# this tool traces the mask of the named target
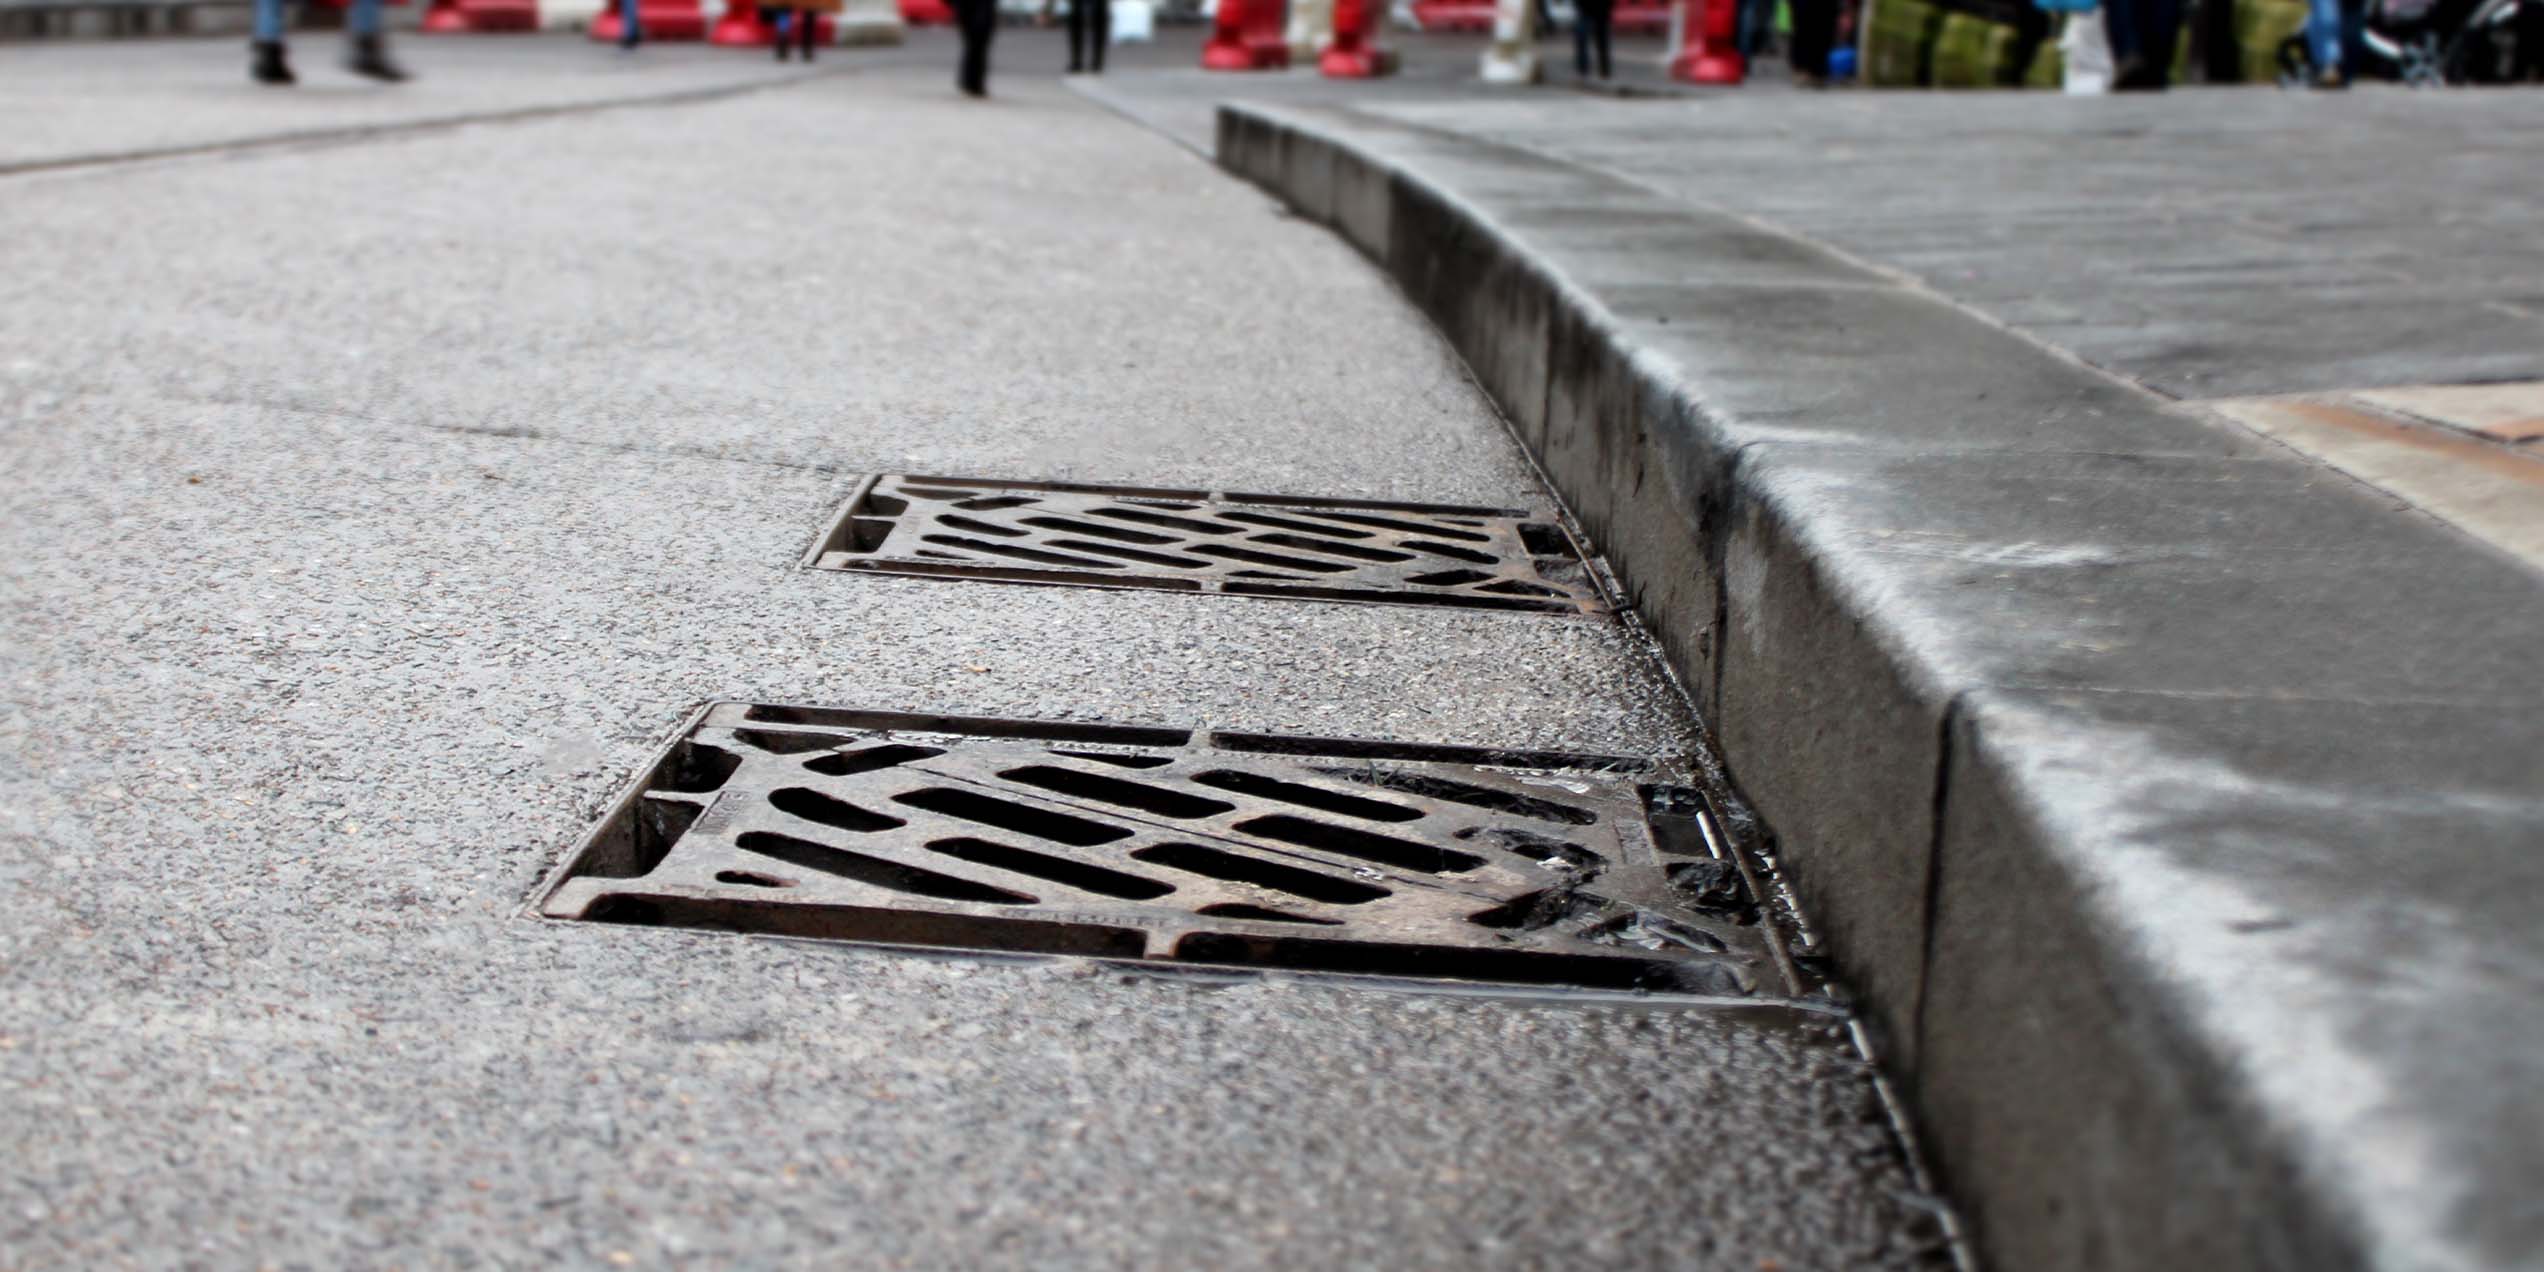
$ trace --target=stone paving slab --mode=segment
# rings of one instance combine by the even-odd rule
[[[2544,374],[2544,270],[2526,178],[2544,152],[2531,93],[2360,91],[2342,98],[2216,87],[2147,98],[2072,98],[2046,93],[1721,95],[1697,101],[1452,102],[1371,104],[1389,118],[1546,155],[1641,185],[1685,204],[1753,217],[1883,266],[2172,397],[2203,397],[2530,378]]]
[[[836,1267],[1933,1267],[1937,1227],[1861,1059],[1825,1011],[1409,996],[1288,981],[1163,980],[1083,965],[924,958],[704,933],[537,923],[522,912],[537,883],[694,703],[724,697],[1637,753],[1685,746],[1692,722],[1647,648],[1612,622],[846,576],[797,565],[860,472],[894,467],[1504,504],[1545,496],[1451,350],[1349,251],[1173,148],[1065,92],[1018,77],[987,105],[960,100],[934,67],[802,81],[779,93],[225,157],[0,177],[0,1037],[0,1112],[18,1132],[0,1176],[0,1267],[494,1265]],[[1279,286],[1225,287],[1224,232],[1240,224]]]
[[[1620,260],[1575,273],[1581,249],[1545,210],[1566,185],[1596,200],[1630,177],[1618,156],[1669,149],[1569,110],[1374,103],[1222,112],[1220,160],[1340,232],[1401,283],[1468,359],[1602,546],[1708,708],[1734,774],[1776,830],[1788,868],[1870,1000],[1988,1254],[2007,1267],[2517,1266],[2544,1238],[2519,1188],[2544,1137],[2530,1008],[2544,985],[2544,945],[2521,915],[2544,830],[2544,681],[2531,670],[2544,578],[2397,500],[2007,331],[1896,272],[1848,280],[1822,262],[1766,287],[1738,275],[1814,261],[1811,244],[1728,253],[1720,278],[1647,286]],[[1760,187],[1733,180],[1701,204],[1649,212],[1648,240],[1700,242]]]

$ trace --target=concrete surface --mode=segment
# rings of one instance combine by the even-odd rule
[[[2535,1025],[2544,943],[2526,917],[2544,825],[2544,679],[2532,670],[2544,578],[2399,500],[2083,363],[1858,253],[1718,205],[1762,199],[1871,232],[1918,233],[2032,292],[2088,295],[2127,268],[2161,277],[2182,251],[2139,229],[2102,257],[2057,256],[2072,233],[1989,256],[1985,228],[2001,203],[2058,195],[1971,184],[1939,162],[1914,172],[1869,140],[1991,120],[2016,156],[2055,134],[2034,109],[2091,133],[2080,108],[2032,98],[1799,100],[1778,117],[1720,104],[1238,106],[1223,112],[1218,157],[1356,245],[1396,279],[1466,357],[1612,560],[1708,709],[1734,775],[1777,831],[1787,867],[1863,989],[1984,1251],[2003,1267],[2523,1267],[2544,1244],[2544,1221],[2520,1182],[2544,1169],[2544,1036]],[[2148,284],[2133,293],[2177,309],[2145,326],[2215,334],[2202,363],[2268,383],[2521,365],[2531,345],[2410,343],[2342,358],[2346,318],[2305,309],[2302,289]],[[2091,118],[2171,136],[2183,171],[2245,157],[2232,125],[2210,150],[2187,141],[2226,101],[2187,95]],[[2453,135],[2525,98],[2395,97],[2362,109],[2406,116],[2400,134]],[[1773,183],[1754,155],[1806,151],[1827,137],[1878,150],[1857,174]],[[2511,242],[2462,306],[2507,303],[2536,213],[2470,200]],[[2377,242],[2404,256],[2442,252],[2389,226]],[[2247,324],[2273,304],[2293,314],[2284,328]],[[1832,194],[1872,173],[1900,188]],[[2271,355],[2294,347],[2323,355],[2293,368]]]
[[[538,924],[520,912],[535,885],[691,703],[722,696],[1616,751],[1685,746],[1690,721],[1642,644],[1598,621],[824,575],[795,565],[859,470],[900,469],[1498,503],[1543,497],[1482,396],[1419,316],[1347,249],[1179,150],[1053,86],[1011,73],[987,105],[956,99],[944,68],[868,69],[718,101],[8,176],[0,216],[0,972],[0,1266],[1667,1266],[1732,1269],[1930,1266],[1936,1224],[1853,1052],[1823,1014],[1425,998],[1295,984],[1139,979],[1081,965],[937,960],[686,932]],[[161,49],[196,138],[246,138],[330,99],[257,94],[224,42]],[[431,86],[534,70],[545,86],[616,56],[573,40],[418,45]],[[59,125],[44,154],[138,148],[168,135],[138,114]],[[0,84],[49,58],[2,49]]]

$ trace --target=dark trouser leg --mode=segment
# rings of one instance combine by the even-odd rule
[[[1585,77],[1591,74],[1595,65],[1598,74],[1604,77],[1610,73],[1609,54],[1609,36],[1612,21],[1614,0],[1577,0],[1575,22],[1576,70]]]
[[[985,92],[990,42],[994,34],[996,18],[996,0],[950,0],[955,8],[963,44],[962,58],[957,83],[966,91],[977,95]]]
[[[1792,29],[1789,47],[1789,64],[1797,75],[1826,76],[1836,20],[1836,0],[1787,0]]]
[[[820,15],[811,9],[800,9],[796,11],[797,35],[804,60],[808,62],[813,60]]]
[[[1089,52],[1089,66],[1095,73],[1102,72],[1109,42],[1110,14],[1110,0],[1073,0],[1073,7],[1082,5],[1091,11],[1091,46]]]
[[[2126,70],[2141,60],[2137,8],[2138,0],[2104,0],[2101,9],[2111,53],[2116,68]]]
[[[2137,0],[2136,7],[2139,26],[2139,48],[2153,83],[2160,88],[2169,81],[2179,43],[2181,24],[2181,0]]]
[[[1067,16],[1067,32],[1069,52],[1069,71],[1080,72],[1085,66],[1085,41],[1089,19],[1087,0],[1071,0]]]
[[[2511,75],[2512,81],[2522,81],[2530,77],[2544,77],[2544,0],[2522,0],[2512,25],[2515,43],[2515,58]]]

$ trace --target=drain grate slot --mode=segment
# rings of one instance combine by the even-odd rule
[[[851,497],[804,562],[810,568],[1028,583],[1219,592],[1223,594],[1563,613],[1604,612],[1607,607],[1562,526],[1519,510],[932,477],[885,476],[868,481]]]
[[[718,704],[702,710],[589,835],[542,897],[543,914],[621,924],[687,926],[879,943],[1537,984],[1744,994],[1783,970],[1736,862],[1686,854],[1714,841],[1684,762],[1605,756],[785,706]]]

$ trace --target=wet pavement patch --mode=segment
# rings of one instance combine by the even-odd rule
[[[1194,491],[884,475],[861,484],[805,560],[811,568],[1053,584],[1566,613],[1599,612],[1607,608],[1574,542],[1557,521],[1521,510]]]
[[[1807,991],[1781,956],[1780,928],[1683,761],[814,707],[717,703],[695,714],[571,855],[537,903],[546,918],[718,929],[866,943],[1500,984],[1780,996]]]

